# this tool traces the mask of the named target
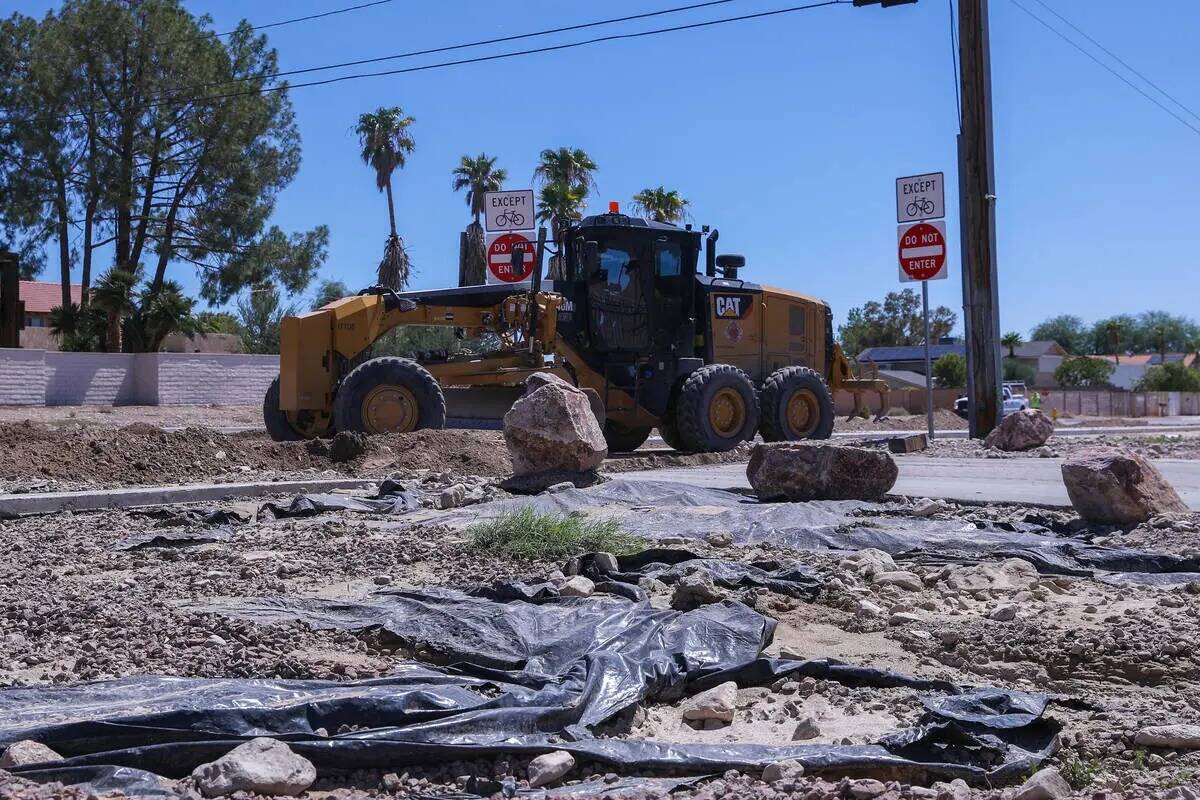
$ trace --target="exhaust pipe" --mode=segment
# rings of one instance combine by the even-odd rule
[[[719,237],[719,230],[713,229],[706,239],[706,268],[705,272],[706,276],[711,278],[716,277],[717,273],[716,264],[716,244]]]

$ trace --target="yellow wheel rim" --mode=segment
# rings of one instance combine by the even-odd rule
[[[407,387],[385,384],[376,387],[369,392],[362,402],[362,419],[367,433],[408,432],[416,429],[419,418],[419,409],[415,396]]]
[[[788,401],[786,411],[786,420],[790,435],[794,438],[803,438],[809,436],[817,427],[820,417],[819,404],[816,395],[809,389],[800,389],[792,393]]]
[[[742,395],[735,389],[726,387],[719,390],[714,394],[709,407],[709,423],[714,432],[724,438],[730,438],[740,434],[745,424],[746,418],[746,406]]]

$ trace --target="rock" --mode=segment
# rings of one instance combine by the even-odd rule
[[[561,584],[558,588],[560,596],[565,597],[588,597],[592,595],[595,589],[594,582],[582,575],[575,575]]]
[[[1033,450],[1044,445],[1054,431],[1053,421],[1038,409],[1025,409],[1004,416],[1000,424],[990,432],[984,441],[984,446],[1010,452]]]
[[[1015,604],[1007,603],[1000,603],[993,608],[987,615],[988,619],[1004,622],[1011,621],[1017,616],[1017,608]]]
[[[530,762],[527,772],[530,788],[538,788],[552,783],[562,778],[574,767],[575,759],[571,754],[565,751],[555,751],[536,757]]]
[[[242,791],[266,795],[297,795],[307,790],[316,779],[316,770],[311,762],[295,753],[283,742],[267,738],[256,738],[235,748],[214,762],[200,765],[191,773],[198,789],[206,797],[218,797]]]
[[[714,547],[723,548],[729,547],[733,545],[734,541],[732,534],[725,532],[716,532],[705,535],[705,541],[710,545]]]
[[[552,373],[546,372],[532,373],[524,382],[523,396],[527,396],[541,388],[548,385],[552,385],[578,391],[577,387],[566,380]]]
[[[963,779],[959,778],[947,783],[938,782],[934,784],[934,789],[937,790],[937,800],[970,800],[971,796],[971,789]]]
[[[614,573],[619,571],[619,566],[617,557],[613,553],[597,552],[592,555],[592,562],[594,567],[600,572],[604,574]]]
[[[691,610],[701,606],[726,600],[726,594],[714,585],[711,574],[701,569],[696,569],[680,577],[674,586],[670,605],[674,610],[685,611]]]
[[[554,493],[576,488],[585,488],[605,482],[606,479],[595,471],[577,472],[561,470],[549,470],[545,471],[511,476],[498,484],[502,490],[515,494],[538,494],[544,491]]]
[[[1035,567],[1030,563],[1021,559],[1011,558],[995,564],[982,564],[953,568],[947,574],[945,582],[949,588],[970,593],[986,590],[1014,590],[1027,589],[1040,579]]]
[[[759,500],[805,501],[825,499],[845,499],[878,500],[891,489],[898,477],[898,469],[891,455],[882,451],[853,447],[803,442],[775,442],[755,445],[747,469],[747,476]]]
[[[1169,724],[1145,727],[1137,732],[1134,739],[1135,744],[1153,747],[1159,747],[1182,750],[1193,750],[1200,749],[1200,725],[1192,724]]]
[[[444,509],[451,509],[459,507],[463,505],[467,495],[467,487],[461,483],[456,483],[441,492],[439,498],[439,508]]]
[[[848,796],[857,800],[870,800],[883,794],[887,791],[887,786],[880,781],[873,779],[858,779],[850,781],[847,787],[847,792]]]
[[[373,582],[375,585],[382,586],[390,585],[393,581],[393,576],[385,574],[381,574],[373,577]]]
[[[785,782],[794,783],[804,775],[804,766],[797,760],[785,760],[770,764],[764,769],[761,778],[764,783],[773,784]]]
[[[723,683],[687,699],[682,705],[682,714],[684,719],[693,721],[716,720],[727,723],[733,720],[737,696],[737,684],[731,681]]]
[[[891,555],[884,551],[873,548],[868,548],[858,551],[844,558],[839,564],[843,569],[852,569],[869,578],[880,572],[897,571],[897,566]]]
[[[329,459],[337,464],[351,461],[363,455],[367,449],[367,438],[364,434],[354,431],[338,431],[331,440],[329,446]]]
[[[919,615],[909,612],[898,612],[890,615],[888,621],[889,626],[901,626],[916,623],[923,621]]]
[[[816,719],[810,715],[800,720],[792,736],[792,741],[802,741],[812,739],[821,735],[821,729]]]
[[[514,404],[504,417],[504,435],[516,476],[555,471],[584,473],[596,470],[607,455],[607,448],[600,425],[592,411],[588,398],[582,391],[557,378],[526,394]]]
[[[924,587],[921,578],[914,573],[907,571],[886,571],[876,573],[871,580],[873,584],[882,586],[891,585],[909,591],[921,591]]]
[[[872,601],[863,599],[858,602],[858,608],[859,612],[872,617],[885,617],[887,613],[885,609]]]
[[[1060,468],[1072,505],[1082,518],[1093,523],[1116,525],[1145,522],[1158,513],[1188,513],[1188,509],[1179,496],[1156,468],[1142,456],[1131,452],[1109,451],[1093,448],[1069,457]]]
[[[1042,769],[1035,773],[1019,787],[1011,800],[1055,800],[1069,796],[1072,791],[1070,786],[1057,769],[1050,767]]]
[[[915,517],[926,518],[947,510],[948,508],[947,504],[940,500],[925,498],[918,499],[909,513]]]
[[[62,756],[48,747],[38,742],[31,740],[19,740],[7,746],[0,758],[0,769],[6,769],[62,760]]]

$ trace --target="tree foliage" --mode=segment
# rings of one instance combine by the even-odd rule
[[[1070,388],[1095,388],[1108,386],[1110,377],[1115,368],[1114,364],[1104,359],[1085,356],[1079,356],[1066,359],[1055,369],[1054,378],[1059,385]]]
[[[1034,328],[1030,333],[1031,341],[1054,341],[1070,353],[1077,354],[1086,352],[1086,344],[1088,337],[1088,330],[1084,322],[1079,316],[1064,314],[1048,319]]]
[[[330,279],[325,279],[318,287],[311,305],[311,310],[316,310],[333,301],[347,297],[352,294],[344,282]]]
[[[965,357],[956,353],[947,353],[936,360],[932,366],[932,373],[938,388],[965,388],[967,381],[967,365]]]
[[[1162,311],[1148,311],[1138,314],[1121,314],[1099,320],[1090,326],[1075,315],[1061,315],[1047,320],[1033,329],[1031,334],[1032,340],[1054,340],[1074,355],[1114,355],[1154,353],[1183,353],[1194,352],[1200,339],[1200,325],[1191,318]]]
[[[360,154],[363,162],[373,170],[377,188],[386,193],[390,234],[385,241],[384,254],[377,270],[377,282],[381,285],[398,291],[406,286],[410,278],[411,264],[397,229],[392,177],[395,171],[406,166],[406,157],[414,151],[415,143],[410,130],[415,121],[398,106],[380,108],[375,111],[361,114],[355,129],[361,148]]]
[[[465,198],[476,225],[480,224],[480,216],[485,212],[484,199],[487,192],[499,191],[507,179],[507,171],[494,165],[498,158],[487,156],[484,152],[475,157],[462,156],[459,166],[453,170],[453,191],[466,191]]]
[[[300,162],[299,136],[286,89],[272,86],[271,76],[278,68],[276,53],[245,21],[227,37],[213,37],[207,17],[195,18],[178,0],[140,0],[136,3],[99,0],[69,0],[39,21],[15,14],[0,25],[0,189],[0,227],[56,245],[64,307],[69,307],[70,271],[78,266],[88,304],[96,254],[111,247],[114,268],[129,273],[145,267],[147,284],[127,318],[134,324],[153,324],[182,312],[176,284],[168,285],[171,265],[190,265],[201,274],[201,294],[211,302],[224,302],[250,283],[275,280],[294,292],[305,287],[323,259],[327,232],[323,227],[292,235],[268,225],[279,192],[293,180]],[[159,338],[158,331],[144,330],[132,338],[149,346]]]
[[[540,187],[537,216],[540,221],[550,221],[557,227],[570,221],[580,219],[587,198],[596,185],[594,175],[598,168],[594,161],[583,149],[562,147],[555,149],[546,149],[541,152],[538,165],[534,172],[534,180]]]
[[[1022,335],[1018,332],[1009,332],[1004,334],[1001,340],[1002,346],[1008,349],[1008,358],[1015,358],[1015,348],[1021,346],[1024,342]]]
[[[1003,361],[1003,380],[1008,381],[1019,381],[1024,383],[1028,386],[1032,386],[1036,379],[1036,370],[1028,364],[1016,358],[1005,358]]]
[[[279,352],[279,331],[282,318],[296,313],[296,308],[293,304],[284,305],[278,287],[273,284],[264,284],[247,291],[236,303],[237,316],[241,331],[244,351],[248,353],[261,354],[274,354]]]
[[[839,327],[839,338],[846,353],[852,358],[868,347],[885,346],[914,346],[924,343],[924,332],[921,296],[911,288],[896,292],[889,292],[882,302],[870,301],[858,308],[852,308],[848,313],[846,324]],[[931,340],[935,342],[951,333],[957,321],[957,315],[947,306],[939,306],[930,311]]]
[[[1135,391],[1167,391],[1200,392],[1200,370],[1188,367],[1181,363],[1167,363],[1149,368],[1143,376],[1134,387]]]
[[[687,209],[690,203],[675,190],[668,190],[662,185],[655,188],[647,188],[633,196],[634,209],[643,215],[659,222],[677,224],[685,220],[688,214]]]

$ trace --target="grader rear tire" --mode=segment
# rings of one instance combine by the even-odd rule
[[[731,450],[741,442],[752,439],[757,431],[759,415],[755,389],[748,376],[738,368],[725,364],[709,364],[690,374],[682,385],[675,410],[675,418],[684,449],[694,452],[719,452]]]
[[[683,451],[685,446],[679,432],[677,423],[671,414],[661,420],[658,427],[659,433],[665,444],[674,450]]]
[[[761,395],[761,433],[765,441],[793,441],[807,439],[828,439],[832,435],[835,419],[834,402],[828,386],[817,372],[807,367],[792,366],[779,369],[770,375],[764,383]]]
[[[407,432],[427,428],[444,428],[446,423],[446,406],[444,394],[436,380],[427,370],[413,360],[394,357],[382,357],[369,360],[350,371],[343,381],[334,401],[334,420],[336,429],[373,434]]]

